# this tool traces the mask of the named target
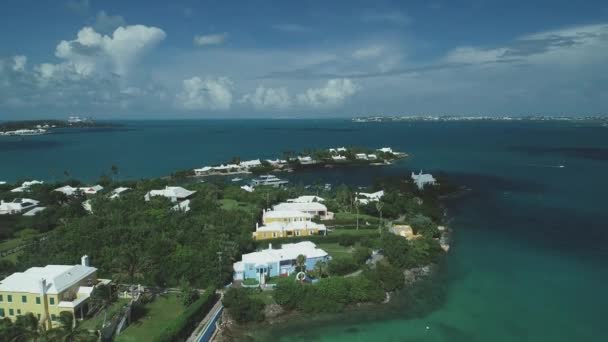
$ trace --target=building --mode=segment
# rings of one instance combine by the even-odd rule
[[[298,237],[320,235],[326,235],[327,230],[325,224],[320,224],[310,221],[295,221],[290,223],[278,222],[272,222],[262,226],[256,225],[256,230],[252,235],[254,240],[262,240],[280,238]]]
[[[243,190],[247,192],[253,192],[255,190],[252,186],[246,185],[242,185],[244,186],[239,187]]]
[[[368,154],[367,157],[368,160],[374,160],[378,159],[377,155],[375,154]]]
[[[327,207],[323,204],[319,202],[285,202],[273,206],[273,211],[297,211],[307,213],[313,216],[316,216],[323,220],[324,219],[329,219],[328,216],[331,216],[333,219],[333,214],[328,211]]]
[[[358,202],[364,205],[374,202],[378,202],[383,196],[385,191],[381,190],[373,193],[367,193],[361,192],[357,193],[357,202]]]
[[[31,186],[35,185],[39,185],[45,183],[42,181],[33,180],[31,181],[27,181],[23,182],[21,186],[11,190],[11,192],[25,192],[29,191]]]
[[[108,197],[111,199],[115,199],[120,197],[122,193],[123,193],[132,189],[131,188],[125,187],[120,187],[113,189],[110,196]]]
[[[297,159],[301,165],[309,165],[314,164],[317,162],[311,158],[313,157],[307,156],[298,156]]]
[[[103,190],[103,187],[100,185],[93,185],[95,186],[87,187],[81,187],[78,189],[84,193],[84,194],[89,195],[94,195],[98,193],[99,191]]]
[[[335,155],[331,157],[333,159],[331,160],[338,161],[345,161],[347,158],[345,156],[339,155]]]
[[[322,198],[318,196],[312,195],[303,195],[305,196],[300,196],[296,198],[292,199],[287,199],[287,202],[294,203],[307,203],[318,202],[322,202],[326,201]]]
[[[387,153],[394,154],[396,153],[391,149],[393,148],[387,147],[382,147],[384,148],[380,148],[376,150],[383,153]]]
[[[240,162],[239,166],[242,168],[248,169],[251,168],[261,167],[262,165],[261,161],[258,159],[254,159],[256,160],[242,161]]]
[[[68,185],[52,190],[63,193],[67,196],[73,196],[78,194],[93,195],[97,194],[100,191],[104,188],[100,185],[96,185],[88,187],[73,187],[69,185]]]
[[[37,206],[40,202],[36,200],[25,198],[19,198],[9,202],[4,202],[2,199],[0,202],[0,215],[7,215],[20,214],[24,212]]]
[[[388,229],[392,234],[398,235],[404,237],[408,240],[412,240],[421,237],[421,235],[415,234],[414,233],[412,227],[408,225],[394,225]]]
[[[20,315],[24,315],[29,312],[33,313],[46,328],[52,328],[61,324],[57,321],[61,312],[69,312],[79,319],[83,318],[87,310],[87,302],[94,288],[100,284],[109,284],[109,280],[97,279],[97,269],[89,266],[89,259],[87,255],[83,256],[79,265],[48,265],[44,267],[33,267],[23,272],[14,273],[0,282],[0,318],[8,318],[13,321]]]
[[[166,186],[165,189],[159,190],[152,190],[147,193],[144,197],[145,200],[148,201],[153,197],[160,196],[168,198],[171,202],[175,202],[182,201],[193,195],[196,191],[191,191],[179,186],[174,187]]]
[[[427,185],[435,185],[436,183],[436,179],[430,174],[423,174],[421,170],[418,175],[413,172],[411,174],[411,178],[419,189],[421,190]]]
[[[305,241],[291,244],[283,244],[280,249],[273,249],[270,243],[268,249],[242,255],[242,260],[233,264],[233,280],[257,279],[261,285],[265,283],[267,277],[286,277],[296,271],[296,260],[299,255],[304,255],[306,259],[305,264],[307,270],[313,269],[318,262],[327,262],[332,258],[324,250],[317,248],[315,244],[309,241]]]
[[[356,159],[361,160],[367,160],[367,154],[363,153],[357,153],[355,156]]]
[[[276,210],[263,210],[262,220],[264,224],[275,222],[280,222],[284,223],[297,222],[310,221],[314,217],[310,214],[294,210],[274,211]]]

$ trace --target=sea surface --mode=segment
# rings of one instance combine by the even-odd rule
[[[281,157],[284,151],[356,145],[371,147],[389,146],[410,154],[410,158],[388,167],[348,168],[289,175],[292,182],[367,185],[373,177],[390,174],[406,176],[411,169],[447,173],[454,181],[472,189],[467,195],[447,202],[454,242],[440,274],[415,292],[397,294],[393,303],[384,310],[359,309],[352,313],[336,316],[318,316],[314,321],[305,318],[263,329],[258,336],[263,339],[292,341],[608,341],[608,128],[564,122],[473,122],[353,123],[342,120],[203,120],[197,121],[125,121],[123,127],[110,129],[61,130],[49,135],[22,138],[0,137],[0,181],[15,181],[26,178],[62,180],[68,176],[94,182],[101,174],[109,174],[112,164],[118,165],[121,179],[163,176],[175,170],[224,162],[236,155],[244,159]]]

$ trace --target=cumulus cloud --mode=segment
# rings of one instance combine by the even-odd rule
[[[25,70],[26,65],[27,61],[27,57],[23,55],[13,56],[13,64],[12,68],[14,72],[15,71],[20,72]]]
[[[291,104],[291,99],[286,88],[283,87],[279,88],[267,88],[260,86],[254,91],[256,92],[246,94],[241,98],[240,103],[248,103],[252,105],[257,109],[283,109],[288,108]]]
[[[65,61],[62,67],[56,66],[53,74],[58,70],[71,70],[82,76],[89,76],[98,71],[109,71],[122,76],[128,73],[130,67],[146,52],[155,46],[167,36],[161,28],[140,25],[120,27],[115,30],[111,36],[100,34],[90,27],[85,27],[79,31],[75,40],[68,41],[64,40],[57,45],[55,55]],[[48,72],[52,67],[46,66]]]
[[[223,43],[229,34],[225,33],[220,33],[220,34],[198,35],[195,36],[193,40],[194,44],[197,46],[218,45]]]
[[[334,106],[343,104],[346,99],[359,91],[359,86],[349,79],[343,78],[341,79],[332,79],[328,81],[324,87],[318,88],[310,88],[303,93],[297,95],[297,99],[300,104],[313,107]]]
[[[200,79],[200,77],[194,77],[182,81],[182,89],[176,96],[178,106],[188,110],[226,110],[230,109],[232,102],[232,90],[233,84],[231,80],[225,77]]]
[[[125,20],[122,16],[118,15],[110,15],[106,13],[106,12],[102,10],[97,13],[95,21],[95,26],[94,24],[95,29],[101,32],[110,32],[118,27],[123,26],[126,24]]]

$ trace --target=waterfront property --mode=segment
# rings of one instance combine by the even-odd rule
[[[301,165],[310,165],[315,164],[318,162],[309,156],[298,156],[297,159]]]
[[[11,190],[11,192],[15,193],[16,192],[25,192],[29,191],[31,186],[36,185],[42,184],[45,182],[41,181],[34,180],[30,181],[27,181],[23,182],[21,186],[18,187]]]
[[[409,225],[394,225],[389,228],[390,232],[396,235],[401,236],[407,239],[407,240],[411,240],[416,239],[422,236],[418,234],[414,234],[412,227]]]
[[[423,174],[421,170],[418,175],[413,172],[411,174],[411,178],[420,190],[421,190],[427,185],[435,185],[436,183],[436,179],[431,175],[433,174]]]
[[[78,194],[93,195],[97,194],[100,191],[104,188],[100,185],[96,185],[88,187],[73,187],[69,185],[67,185],[53,190],[59,192],[60,192],[66,195],[67,196],[73,196]]]
[[[25,198],[19,198],[9,202],[4,202],[2,199],[0,202],[0,215],[7,215],[20,214],[24,212],[37,206],[40,202],[36,200]]]
[[[305,265],[306,269],[313,269],[317,262],[330,260],[328,253],[321,249],[316,247],[315,243],[308,241],[304,241],[296,243],[288,244],[283,244],[280,249],[273,249],[270,243],[268,249],[242,255],[242,260],[233,264],[233,280],[257,279],[261,285],[265,284],[266,277],[288,276],[296,271],[296,260],[299,255],[305,256]]]
[[[144,197],[145,200],[148,201],[153,197],[157,196],[161,196],[167,198],[172,202],[175,203],[179,201],[183,201],[193,195],[197,191],[191,191],[179,186],[166,186],[165,189],[157,190],[152,190],[147,193]]]
[[[256,231],[252,234],[254,240],[259,240],[279,238],[318,235],[325,235],[327,230],[325,225],[312,222],[313,215],[311,214],[296,210],[263,210],[263,226],[256,225]],[[305,203],[282,203],[285,204],[307,204]]]
[[[61,312],[68,312],[78,319],[83,318],[87,308],[87,302],[95,286],[102,284],[108,284],[110,280],[97,279],[97,269],[89,265],[89,259],[86,255],[81,258],[81,264],[75,265],[48,265],[44,267],[33,267],[23,272],[14,273],[0,282],[0,317],[15,321],[17,316],[24,315],[29,312],[33,313],[45,328],[52,328],[61,324],[57,321]]]

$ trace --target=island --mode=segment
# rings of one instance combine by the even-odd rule
[[[20,136],[41,135],[50,133],[53,129],[78,128],[89,128],[114,127],[119,125],[115,123],[103,122],[97,122],[90,118],[83,118],[76,116],[72,116],[65,120],[32,120],[14,121],[0,122],[0,136]]]
[[[0,312],[7,318],[0,324],[0,340],[12,340],[19,334],[33,334],[40,326],[55,334],[76,334],[91,339],[176,341],[189,338],[226,340],[246,335],[248,330],[241,328],[252,322],[285,320],[298,312],[344,312],[356,304],[385,305],[395,293],[430,274],[449,249],[449,231],[440,198],[457,190],[444,175],[411,172],[388,178],[370,179],[367,187],[338,184],[329,188],[323,185],[258,185],[253,192],[225,179],[202,182],[195,178],[170,176],[156,179],[121,180],[115,166],[112,175],[87,184],[71,179],[56,183],[32,180],[0,184],[0,296]],[[33,306],[29,302],[49,304]]]

